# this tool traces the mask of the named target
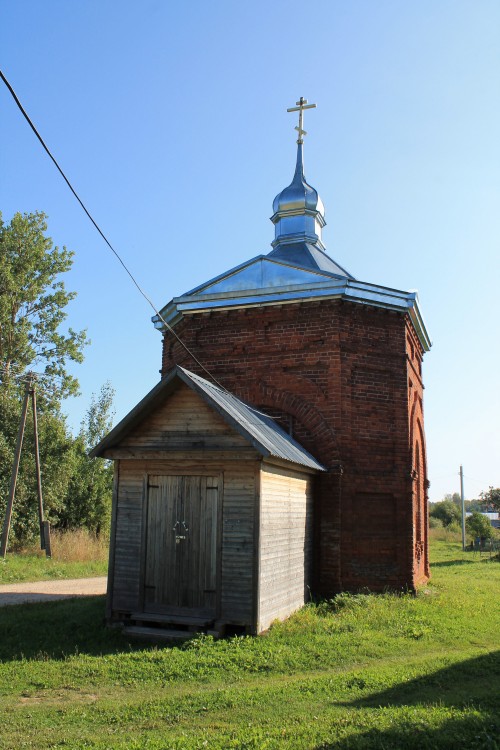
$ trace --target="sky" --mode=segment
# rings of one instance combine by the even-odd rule
[[[239,263],[272,249],[272,198],[291,181],[295,163],[296,116],[286,112],[302,95],[318,107],[305,113],[305,174],[325,203],[327,225],[322,234],[328,254],[358,279],[404,290],[418,289],[420,305],[434,346],[424,359],[425,413],[431,501],[460,490],[459,467],[463,463],[467,499],[500,482],[500,347],[498,298],[500,283],[500,3],[496,0],[355,0],[275,1],[271,2],[131,0],[0,0],[0,67],[89,210],[157,307]],[[74,264],[64,283],[79,294],[68,308],[68,326],[86,329],[91,340],[83,364],[69,368],[80,379],[81,395],[65,403],[69,426],[76,432],[94,394],[108,379],[116,390],[116,421],[122,417],[159,381],[162,336],[152,326],[150,309],[82,211],[22,117],[4,85],[0,83],[0,207],[7,222],[15,212],[45,211],[53,242],[74,251]]]

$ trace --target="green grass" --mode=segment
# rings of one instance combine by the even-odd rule
[[[103,627],[104,603],[102,597],[5,608],[0,611],[0,712],[4,718],[0,739],[0,748],[93,748],[101,750],[165,750],[169,748],[288,748],[393,749],[468,748],[499,750],[500,723],[498,717],[500,654],[497,646],[500,629],[500,563],[461,552],[459,544],[436,541],[433,545],[433,580],[418,596],[364,595],[338,597],[335,601],[308,606],[287,621],[275,624],[266,636],[218,641],[203,636],[181,646],[144,648]]]
[[[0,557],[0,584],[6,584],[33,581],[103,576],[107,574],[107,562],[102,560],[86,561],[67,561],[26,554],[20,555],[8,553],[4,561]]]

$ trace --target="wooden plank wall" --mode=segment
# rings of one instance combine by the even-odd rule
[[[254,579],[253,573],[254,549],[255,460],[243,461],[228,461],[224,464],[201,460],[120,460],[119,485],[117,494],[114,581],[111,609],[115,617],[121,612],[136,612],[140,602],[141,543],[142,539],[143,499],[146,475],[192,475],[223,476],[222,530],[219,539],[219,557],[221,589],[219,596],[221,606],[220,619],[226,622],[242,624],[252,627]]]
[[[167,399],[165,403],[126,436],[120,443],[120,447],[152,447],[166,449],[201,449],[206,447],[224,449],[235,447],[248,447],[249,443],[237,433],[211,408],[194,392],[186,385],[182,383],[174,393]]]
[[[112,590],[111,617],[117,611],[123,611],[132,612],[137,608],[139,600],[139,576],[141,557],[141,546],[144,479],[146,468],[146,462],[129,460],[120,462],[119,471],[119,485],[116,494],[117,500],[114,556],[114,578]]]
[[[312,549],[312,476],[281,468],[263,465],[261,478],[260,548],[259,617],[258,632],[266,630],[275,619],[283,619],[300,607],[308,600],[311,569]]]
[[[245,625],[252,631],[255,622],[254,605],[254,528],[255,518],[256,464],[252,461],[245,462],[232,462],[227,465],[224,474],[224,483],[222,556],[221,593],[221,620]]]

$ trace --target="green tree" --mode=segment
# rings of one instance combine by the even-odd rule
[[[442,501],[432,504],[431,503],[430,514],[431,517],[441,520],[444,527],[450,526],[452,523],[461,522],[461,511],[458,505],[452,499],[446,499]]]
[[[465,500],[464,505],[466,512],[472,512],[476,511],[479,512],[485,509],[484,504],[481,499],[474,499],[470,500]]]
[[[466,530],[469,536],[473,538],[479,537],[487,539],[493,537],[493,528],[488,517],[478,512],[473,512],[466,520]]]
[[[488,491],[480,493],[481,499],[485,507],[489,508],[492,512],[497,511],[500,513],[500,488],[493,488],[491,485]]]
[[[4,223],[0,213],[0,512],[3,519],[8,492],[24,391],[23,375],[32,368],[41,374],[38,388],[38,423],[44,504],[47,518],[53,522],[61,510],[75,465],[74,441],[68,430],[60,409],[61,399],[78,391],[78,381],[65,370],[69,361],[82,362],[87,333],[64,328],[67,306],[76,294],[67,291],[60,277],[71,268],[73,254],[64,248],[60,250],[45,233],[47,229],[46,218],[43,213],[23,214],[16,213],[9,224]],[[33,449],[32,415],[28,414],[11,527],[11,540],[19,543],[35,535],[37,527],[37,499]]]
[[[63,528],[77,528],[84,527],[97,534],[108,529],[109,524],[111,505],[113,473],[112,463],[98,458],[89,458],[88,453],[111,428],[114,414],[113,406],[114,390],[108,381],[102,387],[98,396],[92,395],[91,404],[82,423],[80,432],[74,443],[74,459],[73,474],[69,484],[66,499],[59,513],[58,525]]]
[[[67,332],[61,332],[60,328],[67,316],[65,308],[75,296],[75,292],[68,292],[59,276],[69,270],[72,264],[73,253],[64,248],[60,250],[45,233],[47,229],[45,214],[37,212],[29,214],[16,213],[8,225],[4,224],[0,212],[0,360],[1,382],[5,383],[30,368],[36,368],[49,377],[46,384],[52,398],[58,401],[68,395],[77,393],[78,381],[66,371],[67,360],[79,362],[83,360],[83,348],[86,342],[86,333],[69,328]]]

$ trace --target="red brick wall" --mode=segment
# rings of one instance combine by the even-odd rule
[[[280,418],[282,425],[329,469],[316,480],[315,591],[325,596],[346,589],[411,588],[425,577],[425,563],[415,561],[421,539],[415,537],[416,507],[425,495],[425,454],[420,447],[420,465],[416,470],[413,444],[424,438],[410,437],[410,415],[423,428],[421,406],[413,410],[412,394],[421,393],[421,382],[409,384],[408,341],[413,332],[403,314],[336,300],[321,301],[195,314],[182,319],[175,330],[214,376],[232,393]],[[176,363],[205,375],[186,352],[167,332],[164,341],[162,371],[165,375]],[[418,471],[419,483],[412,479],[412,471]],[[425,525],[420,516],[420,529]]]
[[[423,351],[412,327],[407,324],[407,335],[408,401],[411,458],[412,464],[412,499],[413,509],[412,513],[413,529],[413,556],[414,576],[416,584],[422,583],[428,579],[430,574],[428,551],[428,486],[426,453],[423,412],[423,396],[422,365]]]

